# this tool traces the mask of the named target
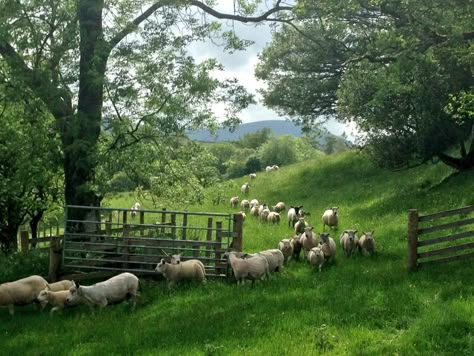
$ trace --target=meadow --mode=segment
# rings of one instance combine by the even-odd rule
[[[307,219],[319,233],[322,228],[320,217],[325,208],[338,205],[340,211],[340,228],[331,234],[339,246],[339,234],[345,229],[374,230],[379,252],[374,257],[356,256],[347,259],[338,249],[337,262],[319,273],[300,261],[290,261],[281,276],[273,276],[271,280],[243,286],[211,279],[206,285],[186,284],[169,293],[163,280],[143,279],[143,291],[134,313],[126,302],[91,314],[84,305],[51,317],[47,312],[40,313],[32,306],[18,308],[12,319],[6,309],[0,309],[0,349],[4,355],[90,355],[113,354],[148,355],[230,355],[237,354],[266,355],[308,355],[312,354],[353,355],[461,355],[474,354],[474,292],[472,271],[474,262],[466,261],[420,269],[414,273],[407,272],[407,210],[415,207],[425,214],[474,204],[473,185],[474,171],[453,176],[450,169],[440,164],[422,166],[408,171],[390,172],[376,167],[358,152],[348,152],[339,155],[303,162],[269,173],[259,172],[256,180],[251,182],[250,197],[272,205],[281,200],[288,205],[301,205],[312,214]],[[244,224],[244,250],[250,252],[276,247],[279,240],[292,234],[284,215],[281,224],[272,226],[248,217]],[[122,194],[107,200],[107,206],[129,208],[136,199],[132,194]],[[204,205],[184,207],[191,211],[232,212],[227,204],[214,206],[209,199]],[[244,177],[229,182],[228,197],[239,195],[240,185],[249,179]],[[31,271],[10,267],[10,277],[20,278]],[[39,266],[36,259],[33,265],[37,274],[47,270],[47,266]],[[143,201],[142,207],[153,208]]]

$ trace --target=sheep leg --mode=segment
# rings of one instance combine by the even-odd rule
[[[53,315],[55,311],[57,311],[61,309],[60,307],[56,306],[57,307],[53,307],[50,311],[50,315]]]

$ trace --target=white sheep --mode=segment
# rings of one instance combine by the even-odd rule
[[[259,217],[260,221],[265,222],[269,221],[268,220],[268,217],[270,213],[270,210],[267,208],[266,208],[262,210]]]
[[[279,224],[280,220],[280,214],[276,212],[269,212],[267,217],[267,221],[272,224]]]
[[[332,207],[332,208],[325,210],[325,211],[322,216],[323,227],[323,231],[325,231],[325,226],[333,227],[337,229],[338,223],[338,207]]]
[[[69,280],[63,280],[53,283],[48,283],[47,288],[49,290],[54,292],[59,291],[68,290],[74,285],[73,281]]]
[[[243,211],[238,212],[242,215],[242,222],[244,222],[246,218],[246,213]]]
[[[135,202],[130,209],[131,211],[131,216],[133,219],[136,215],[138,210],[139,211],[141,208],[141,206],[139,202]]]
[[[309,224],[305,221],[304,217],[300,217],[294,226],[295,232],[295,234],[301,234],[304,232],[305,228],[309,226]]]
[[[231,208],[236,208],[239,202],[239,197],[237,196],[235,196],[230,198],[230,204]]]
[[[289,208],[287,215],[288,217],[288,224],[289,228],[291,224],[292,228],[298,220],[300,216],[299,215],[299,211],[304,207],[302,206],[290,206],[290,210]]]
[[[325,262],[324,254],[321,248],[322,247],[316,246],[318,247],[314,247],[309,251],[308,256],[308,260],[310,264],[311,265],[319,268],[320,273]]]
[[[241,201],[241,208],[244,212],[245,211],[249,210],[250,206],[250,201],[245,199]]]
[[[279,166],[277,165],[273,165],[272,168],[273,171],[275,171],[279,170]]]
[[[278,249],[268,249],[270,250],[259,251],[261,252],[257,253],[263,256],[267,259],[268,264],[269,272],[282,272],[283,268],[284,260],[284,256],[282,252]],[[253,257],[257,254],[253,255],[251,256]]]
[[[244,183],[241,187],[241,193],[245,195],[248,195],[250,186],[249,183]]]
[[[346,256],[349,256],[356,252],[359,247],[359,240],[356,234],[358,230],[344,230],[340,236],[340,244],[343,251]]]
[[[320,240],[321,248],[324,254],[325,258],[326,259],[330,261],[328,262],[333,262],[335,261],[336,253],[336,245],[334,241],[329,235],[329,233],[321,233],[320,236]]]
[[[359,240],[359,247],[361,251],[364,255],[370,254],[374,254],[376,251],[376,245],[375,240],[373,236],[375,231],[371,231],[373,232],[363,232],[362,235]]]
[[[259,206],[259,201],[256,199],[252,199],[249,204],[250,205],[250,209],[251,208],[255,206],[259,207],[257,206]]]
[[[301,235],[295,235],[290,239],[290,243],[293,250],[293,258],[297,260],[299,260],[299,257],[302,249],[301,240]]]
[[[270,172],[273,171],[273,170],[272,166],[266,166],[266,172]]]
[[[300,241],[302,248],[305,259],[306,258],[308,253],[313,247],[317,247],[318,243],[316,235],[313,231],[313,227],[308,226],[304,228],[304,233],[301,234]]]
[[[258,206],[258,211],[259,215],[261,214],[264,209],[268,209],[268,207],[266,203],[264,203]]]
[[[250,180],[254,179],[258,178],[257,177],[256,173],[250,173],[249,176]]]
[[[278,202],[274,207],[273,205],[272,210],[276,212],[280,213],[286,209],[285,203],[283,202]]]
[[[193,280],[202,282],[206,282],[206,274],[204,266],[200,260],[194,259],[189,260],[175,264],[168,263],[162,259],[157,265],[155,269],[157,272],[162,273],[168,282],[168,288],[170,289],[178,282],[184,280]]]
[[[250,215],[253,216],[258,217],[259,215],[259,207],[257,206],[253,206],[255,207],[252,207],[250,211]]]
[[[66,307],[78,305],[79,301],[77,299],[71,303],[72,304],[67,303],[67,298],[69,294],[69,290],[64,290],[52,291],[47,288],[40,292],[38,296],[38,300],[41,304],[43,309],[48,303],[54,306],[49,313],[53,314],[56,311],[64,309]]]
[[[293,247],[290,239],[283,239],[279,241],[278,248],[282,253],[284,257],[285,262],[286,262],[290,259],[289,258],[293,256]]]
[[[228,252],[224,255],[228,256],[229,263],[233,271],[235,277],[238,283],[245,284],[245,278],[251,279],[254,283],[255,280],[260,280],[265,277],[268,279],[269,277],[269,265],[267,259],[263,255],[257,254],[255,256],[248,258],[240,258],[241,253],[237,252]]]
[[[0,306],[8,306],[10,315],[14,315],[14,305],[22,305],[29,304],[33,302],[37,302],[37,298],[40,292],[46,288],[47,282],[42,276],[34,275],[16,281],[4,283],[0,285]]]

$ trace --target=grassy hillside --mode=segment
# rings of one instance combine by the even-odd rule
[[[185,285],[168,294],[164,282],[145,281],[142,296],[135,312],[131,313],[127,304],[109,307],[92,315],[84,306],[50,317],[46,313],[40,314],[31,307],[18,308],[15,318],[9,318],[6,310],[0,310],[0,347],[5,354],[51,354],[59,352],[72,355],[93,354],[197,354],[299,354],[402,354],[472,354],[474,350],[474,323],[472,261],[428,268],[409,274],[406,270],[406,229],[408,208],[418,208],[423,214],[474,204],[472,191],[473,173],[458,175],[439,185],[451,172],[442,165],[420,167],[407,172],[393,173],[376,168],[362,156],[350,152],[316,161],[310,161],[282,168],[279,172],[260,173],[252,184],[250,197],[273,205],[280,200],[289,205],[301,205],[312,214],[308,219],[319,232],[321,228],[320,216],[326,207],[337,205],[340,209],[340,230],[332,233],[339,247],[338,236],[343,229],[374,230],[379,250],[377,256],[345,258],[339,249],[336,263],[319,273],[300,262],[290,262],[281,277],[249,286],[241,286],[213,280],[205,285]],[[248,217],[244,225],[244,249],[251,252],[274,247],[280,239],[292,235],[285,218],[279,226],[264,225]],[[136,198],[126,193],[109,201],[110,206],[129,207]],[[214,206],[210,204],[186,208],[195,211],[231,211],[227,205]],[[238,195],[240,186],[247,178],[232,181],[227,196]],[[153,208],[143,201],[143,207]]]

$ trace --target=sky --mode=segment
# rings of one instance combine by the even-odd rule
[[[240,38],[250,40],[255,42],[244,51],[237,51],[231,54],[224,52],[223,48],[209,42],[193,43],[189,49],[190,54],[199,62],[208,58],[216,58],[224,67],[224,72],[215,74],[219,79],[235,77],[239,79],[240,84],[244,85],[248,91],[256,95],[257,104],[251,105],[240,114],[243,123],[265,120],[285,120],[287,117],[281,117],[274,111],[264,106],[262,98],[256,91],[265,86],[265,83],[257,79],[254,74],[255,68],[258,62],[258,55],[271,41],[271,30],[269,24],[247,24],[227,20],[222,22],[223,27],[233,29]],[[353,138],[353,128],[337,122],[333,119],[324,125],[333,134],[339,135],[345,132],[349,138]],[[229,0],[220,0],[219,5],[215,8],[219,11],[229,13],[233,13],[233,1]],[[215,113],[219,116],[223,117],[224,109],[223,105],[215,108]]]

